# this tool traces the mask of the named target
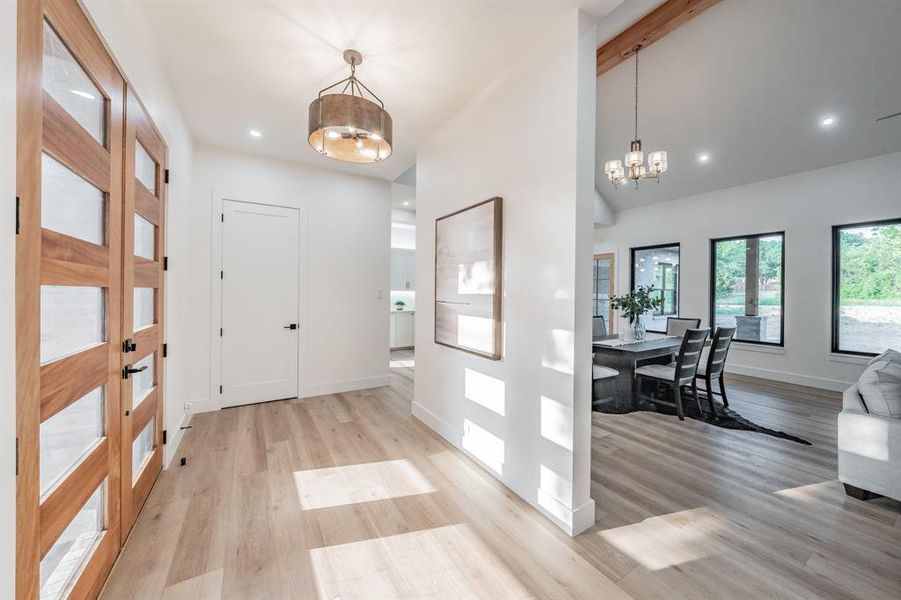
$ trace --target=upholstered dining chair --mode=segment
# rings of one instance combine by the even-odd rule
[[[605,319],[603,316],[594,316],[592,325],[593,329],[593,339],[601,338],[607,335],[607,327]]]
[[[709,333],[709,328],[692,328],[685,331],[676,361],[672,365],[656,364],[651,364],[635,368],[632,389],[633,403],[637,405],[640,393],[640,386],[644,378],[655,382],[666,384],[672,392],[677,413],[680,420],[684,420],[684,413],[682,401],[682,387],[690,386],[695,400],[698,404],[700,411],[700,403],[695,376],[698,368],[702,351]]]
[[[696,329],[700,327],[701,319],[697,318],[668,317],[666,327],[666,335],[675,336],[682,336],[689,329]]]

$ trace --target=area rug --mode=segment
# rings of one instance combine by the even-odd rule
[[[703,421],[709,424],[727,429],[751,431],[784,439],[805,445],[812,445],[809,441],[785,432],[770,429],[754,423],[743,417],[731,408],[715,402],[715,417],[711,417],[706,398],[701,394],[701,401],[704,411],[700,410],[693,397],[683,398],[684,416],[688,419]],[[625,414],[633,412],[654,412],[678,418],[675,406],[653,401],[645,397],[640,399],[637,406],[624,406],[620,403],[598,401],[593,404],[593,411],[608,414]]]

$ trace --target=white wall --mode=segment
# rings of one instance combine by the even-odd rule
[[[16,101],[16,2],[0,2],[0,598],[13,598],[15,593],[14,581],[15,567],[15,440],[16,432],[15,409],[15,243]]]
[[[543,37],[517,58],[511,68],[424,143],[417,154],[417,263],[418,299],[414,414],[464,451],[568,533],[579,533],[594,522],[594,502],[589,498],[590,418],[590,293],[594,167],[595,77],[594,73],[595,23],[575,10],[557,21],[548,23]],[[434,218],[494,196],[504,197],[504,349],[502,361],[492,361],[434,344],[434,290],[428,282],[434,281]]]
[[[188,395],[188,378],[193,368],[188,350],[190,343],[187,331],[189,266],[192,247],[188,218],[192,190],[191,186],[193,149],[191,136],[165,75],[154,40],[144,20],[143,12],[136,3],[86,0],[88,13],[129,83],[138,95],[167,144],[171,178],[168,188],[166,253],[169,258],[169,269],[166,277],[165,336],[168,347],[166,366],[164,412],[164,428],[169,432],[164,454],[164,465],[168,465],[175,455],[189,417],[184,408]]]
[[[190,318],[191,395],[195,411],[219,409],[217,370],[210,357],[217,343],[211,336],[211,293],[219,268],[219,255],[213,256],[213,231],[218,229],[218,207],[222,199],[228,199],[299,208],[301,221],[301,321],[300,380],[302,396],[308,396],[385,385],[390,381],[388,346],[388,292],[390,240],[390,183],[285,161],[199,146],[194,158],[194,192],[189,223],[191,235]]]
[[[897,153],[619,212],[615,226],[595,230],[595,252],[617,251],[617,293],[624,293],[629,287],[629,247],[661,243],[680,242],[681,287],[680,314],[709,321],[709,239],[714,238],[785,230],[785,349],[757,347],[735,342],[730,352],[726,371],[840,391],[860,375],[862,359],[831,355],[831,226],[901,216],[901,153]]]

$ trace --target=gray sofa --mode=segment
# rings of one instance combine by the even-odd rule
[[[870,361],[857,383],[845,391],[843,397],[843,409],[838,417],[838,475],[848,494],[863,501],[878,495],[901,500],[901,352],[889,350]]]

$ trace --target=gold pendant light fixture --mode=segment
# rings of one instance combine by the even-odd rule
[[[659,179],[660,175],[667,170],[667,152],[660,150],[648,153],[648,164],[644,165],[644,156],[642,150],[641,141],[638,137],[638,54],[642,46],[638,45],[633,48],[635,56],[635,89],[634,138],[630,145],[630,150],[625,156],[625,162],[618,160],[610,160],[605,163],[605,172],[615,188],[620,184],[635,181],[637,186],[639,180],[648,178]]]
[[[356,50],[348,49],[343,54],[344,60],[351,66],[350,76],[321,90],[317,98],[310,104],[308,126],[310,146],[319,153],[336,160],[353,163],[372,163],[387,159],[392,153],[392,120],[383,103],[372,91],[358,80],[355,74],[356,67],[362,63],[362,55]],[[343,84],[341,92],[325,93]],[[375,100],[364,97],[364,91]]]

